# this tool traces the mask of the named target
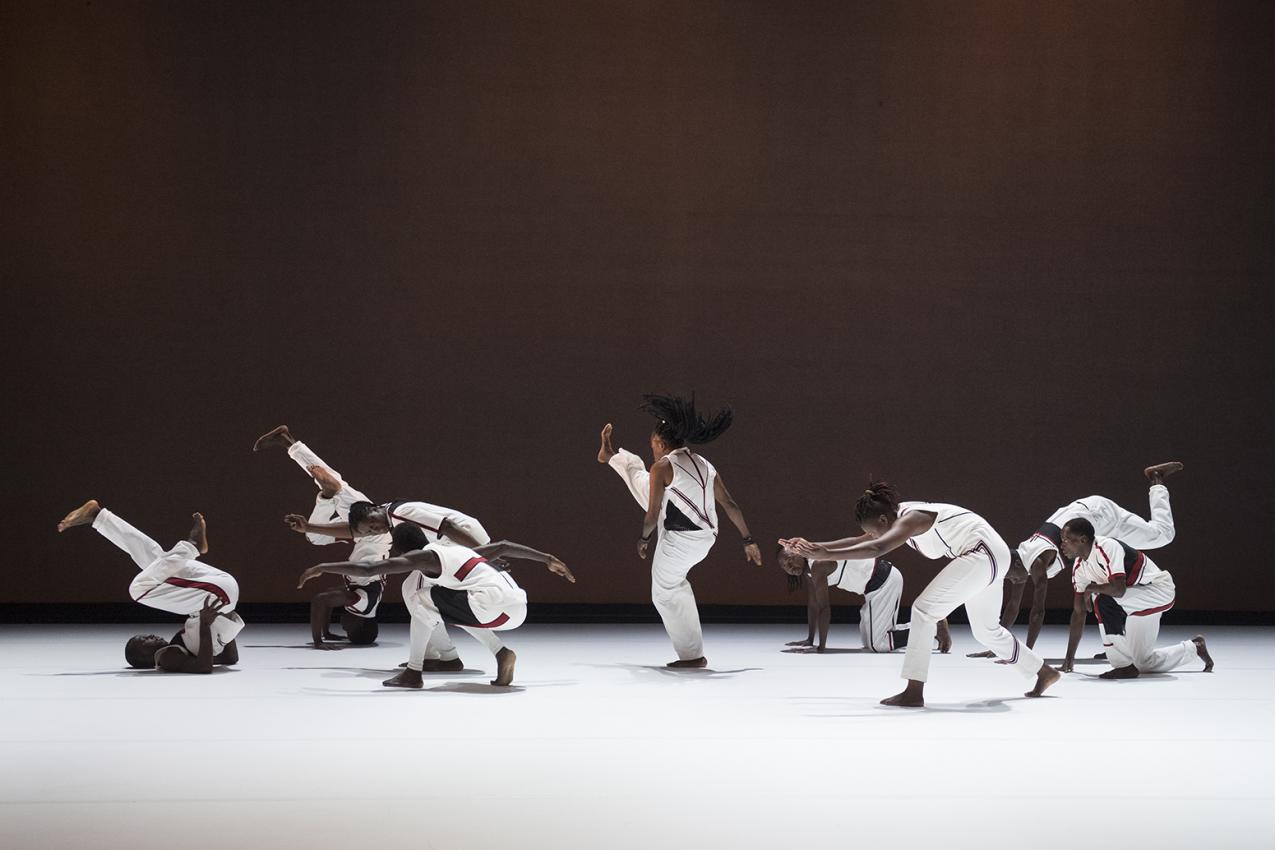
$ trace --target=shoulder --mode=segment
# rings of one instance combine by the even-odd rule
[[[832,574],[839,566],[839,562],[831,560],[808,561],[812,576],[826,577]]]

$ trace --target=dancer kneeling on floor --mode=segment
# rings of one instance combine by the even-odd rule
[[[1026,696],[1038,697],[1061,676],[999,624],[998,618],[1005,575],[1010,559],[1008,547],[986,520],[969,510],[950,504],[923,502],[900,502],[894,488],[886,482],[875,482],[863,493],[856,504],[856,518],[864,532],[863,536],[815,544],[801,537],[778,541],[790,553],[817,560],[878,558],[906,544],[930,559],[952,558],[913,602],[909,640],[901,675],[908,681],[904,691],[881,701],[887,706],[922,707],[930,660],[930,643],[936,634],[937,622],[964,605],[975,639],[1009,662],[1009,667],[1036,681]]]
[[[1084,627],[1087,610],[1092,609],[1103,629],[1105,651],[1113,668],[1099,676],[1106,679],[1136,678],[1142,673],[1165,673],[1197,660],[1204,662],[1204,672],[1211,672],[1214,664],[1202,635],[1167,647],[1155,648],[1162,614],[1174,606],[1176,593],[1172,575],[1159,568],[1148,556],[1119,540],[1095,534],[1094,526],[1085,518],[1073,518],[1062,527],[1060,550],[1064,556],[1075,559],[1072,574],[1075,594],[1068,645],[1062,671],[1072,673],[1076,651]]]
[[[899,569],[885,559],[811,560],[789,553],[781,547],[777,555],[778,565],[788,576],[790,592],[803,583],[807,590],[808,634],[806,640],[789,642],[788,647],[809,648],[820,654],[826,650],[831,614],[830,590],[835,587],[845,591],[858,600],[860,605],[859,625],[863,649],[875,652],[888,652],[908,646],[909,625],[897,623],[904,579]],[[949,653],[952,643],[947,621],[943,619],[936,624],[938,646],[941,653]]]
[[[405,601],[417,627],[412,629],[408,666],[383,684],[389,687],[422,688],[422,670],[430,645],[444,661],[457,659],[457,653],[446,632],[445,623],[458,625],[488,647],[497,659],[498,673],[492,685],[511,685],[517,656],[493,632],[514,630],[524,622],[527,612],[527,596],[505,569],[499,569],[486,558],[514,557],[543,563],[550,571],[574,583],[575,578],[565,564],[555,556],[507,541],[486,544],[472,548],[441,541],[431,543],[421,529],[408,523],[393,527],[393,543],[388,560],[364,563],[346,562],[320,564],[303,571],[298,587],[320,574],[348,575],[420,573],[419,586],[404,589]]]

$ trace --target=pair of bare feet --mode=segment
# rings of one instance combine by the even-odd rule
[[[446,661],[438,660],[427,660],[419,671],[405,666],[394,676],[382,682],[385,687],[413,689],[423,689],[423,672],[460,672],[465,668],[459,658]],[[508,686],[512,684],[516,661],[516,654],[507,647],[503,647],[495,656],[497,663],[497,676],[489,683],[494,686]]]
[[[880,704],[895,707],[923,708],[925,704],[923,695],[924,683],[916,680],[909,680],[903,692],[882,700]],[[1029,698],[1041,697],[1045,691],[1057,682],[1061,677],[1061,673],[1045,663],[1038,671],[1034,687],[1023,695]]]
[[[57,531],[61,533],[70,528],[93,523],[102,509],[98,500],[91,499],[67,514],[57,525]],[[193,524],[187,539],[197,548],[200,554],[205,554],[208,550],[207,530],[206,521],[200,512],[192,513]]]

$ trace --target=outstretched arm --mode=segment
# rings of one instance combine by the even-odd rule
[[[722,507],[743,538],[746,560],[761,567],[762,561],[760,550],[750,535],[745,519],[740,508],[729,492],[720,474],[714,478],[714,496],[716,500]]]
[[[549,571],[566,579],[571,583],[575,583],[575,578],[563,561],[555,556],[529,547],[506,540],[502,540],[484,545],[473,547],[481,556],[495,558],[508,557],[534,561],[545,564]]]
[[[432,578],[441,575],[441,566],[437,554],[427,549],[422,549],[389,559],[381,560],[334,562],[318,564],[309,568],[302,573],[298,584],[298,588],[319,575],[332,574],[360,578],[369,578],[394,574],[399,574],[419,570]]]
[[[821,653],[825,651],[830,627],[831,604],[829,587],[827,579],[836,564],[832,562],[820,561],[812,565],[810,576],[816,619],[815,624],[818,630],[818,642],[816,651]]]
[[[924,511],[911,511],[896,520],[887,532],[877,539],[868,538],[844,547],[826,547],[801,538],[780,539],[780,544],[794,554],[821,560],[870,559],[881,557],[905,544],[908,539],[928,531],[932,527],[936,514]]]
[[[298,533],[320,535],[340,540],[352,540],[354,536],[351,531],[349,523],[311,523],[305,517],[298,514],[287,514],[284,519],[285,524],[292,530]]]
[[[1068,643],[1064,661],[1061,667],[1062,672],[1073,673],[1075,656],[1084,628],[1086,619],[1088,593],[1075,593],[1073,601],[1073,608],[1070,621]]]
[[[1031,574],[1033,589],[1027,641],[1028,648],[1033,648],[1037,638],[1042,628],[1046,613],[1046,599],[1048,587],[1047,567],[1038,560],[1032,564]]]
[[[331,633],[330,627],[332,610],[337,607],[343,607],[357,600],[357,595],[345,588],[335,588],[319,593],[312,599],[310,613],[310,622],[312,634],[312,641],[315,648],[325,649],[330,648],[323,640],[338,641],[338,637]]]

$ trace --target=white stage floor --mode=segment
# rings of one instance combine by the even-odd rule
[[[380,646],[323,653],[302,648],[308,627],[249,624],[241,638],[241,665],[206,677],[123,670],[122,643],[138,627],[3,626],[0,668],[0,848],[439,848],[611,848],[966,847],[1262,848],[1275,846],[1275,676],[1275,628],[1206,629],[1218,671],[1207,676],[1193,669],[1131,681],[1099,681],[1102,662],[1087,662],[1039,701],[1021,698],[1028,682],[1006,668],[962,656],[976,648],[965,626],[956,626],[954,654],[934,659],[926,711],[885,709],[876,700],[899,690],[901,657],[842,651],[820,656],[783,654],[782,642],[805,635],[802,626],[708,626],[706,640],[711,671],[667,672],[670,647],[659,626],[527,626],[507,636],[519,655],[517,689],[489,688],[494,663],[474,641],[457,633],[466,673],[428,676],[424,692],[386,690],[379,683],[406,654],[406,625],[384,627]],[[1065,631],[1048,628],[1039,646],[1056,659],[1065,645]],[[834,626],[833,645],[850,647],[858,640],[855,626]],[[1161,644],[1188,637],[1187,629],[1166,629]],[[1099,648],[1092,630],[1081,648],[1086,658]]]

